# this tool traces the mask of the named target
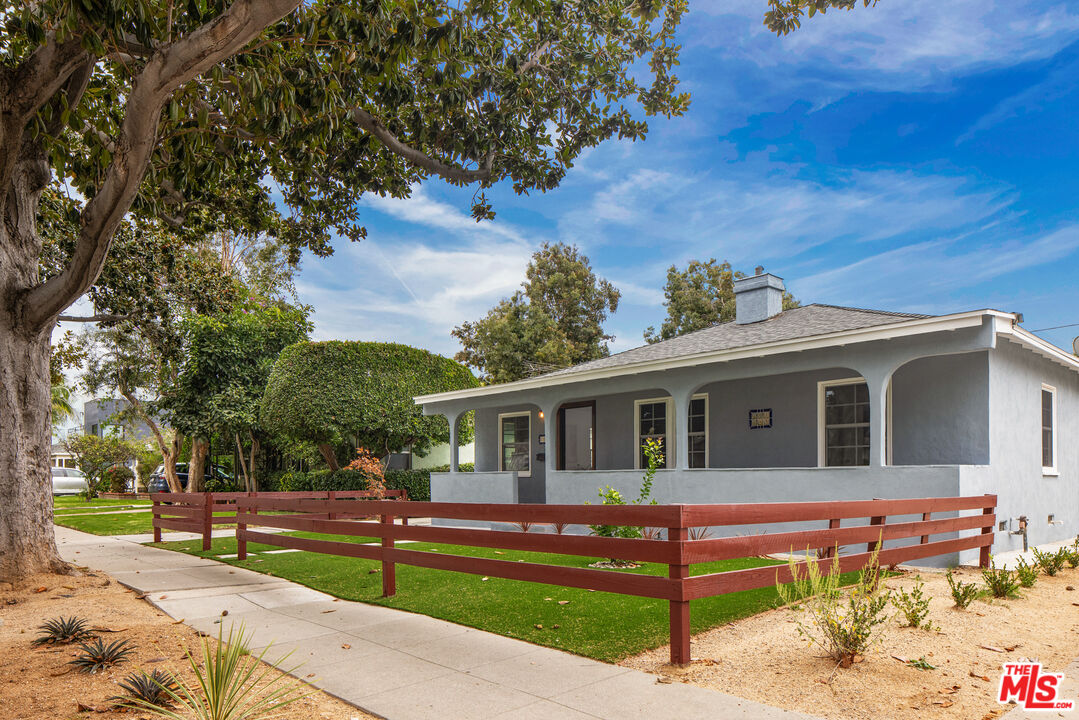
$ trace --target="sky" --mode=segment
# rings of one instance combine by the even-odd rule
[[[767,0],[693,0],[680,28],[682,89],[691,93],[692,104],[683,118],[652,119],[646,141],[610,141],[581,157],[556,191],[519,197],[506,185],[489,192],[498,217],[478,225],[468,214],[472,191],[429,180],[406,200],[364,198],[360,208],[370,236],[358,244],[341,240],[331,259],[306,258],[297,284],[300,300],[313,306],[316,337],[404,342],[450,356],[460,348],[450,334],[452,327],[477,318],[520,286],[530,254],[544,242],[576,243],[591,260],[595,271],[622,290],[622,304],[607,323],[615,352],[643,344],[642,332],[665,318],[662,290],[668,266],[714,257],[747,272],[761,264],[802,301],[938,314],[988,307],[1023,314],[1031,331],[1079,322],[1079,122],[1079,3],[1042,0],[884,0],[875,8],[819,15],[788,36],[777,39],[761,23]],[[1038,334],[1068,349],[1079,325]]]

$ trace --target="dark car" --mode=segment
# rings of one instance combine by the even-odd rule
[[[164,466],[160,465],[152,474],[147,484],[148,491],[152,493],[170,491],[164,472]],[[206,479],[214,478],[225,483],[232,483],[232,477],[219,465],[208,465],[205,474]],[[188,481],[188,463],[177,463],[176,470],[181,486],[186,489]]]

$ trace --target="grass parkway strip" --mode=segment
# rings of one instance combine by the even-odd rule
[[[215,538],[209,552],[202,552],[200,540],[161,543],[154,546],[214,559],[292,581],[341,598],[406,610],[612,663],[668,642],[668,607],[665,601],[400,565],[396,568],[398,593],[393,598],[382,598],[381,564],[376,561],[303,552],[267,553],[269,546],[250,543],[248,560],[237,561],[235,538]],[[778,597],[774,587],[751,590],[692,601],[692,629],[694,634],[777,606]],[[475,557],[585,568],[597,558],[410,542],[412,549]],[[700,574],[772,565],[777,561],[764,558],[746,558],[693,565],[692,573]],[[665,575],[668,566],[650,563],[633,570],[610,571]],[[376,539],[318,535],[309,533],[287,533],[294,536],[362,542]]]

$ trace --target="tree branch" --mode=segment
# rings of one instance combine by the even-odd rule
[[[352,119],[362,128],[377,138],[387,149],[419,167],[452,182],[463,183],[482,182],[491,179],[495,153],[493,147],[487,154],[477,169],[467,169],[445,163],[426,154],[402,142],[373,116],[362,108],[356,107],[351,110]]]
[[[61,322],[94,323],[117,322],[129,319],[129,315],[103,314],[97,314],[90,316],[79,316],[61,315],[56,319]]]
[[[156,50],[132,82],[123,122],[115,142],[117,149],[99,190],[83,209],[77,243],[68,265],[62,272],[22,295],[22,310],[27,327],[42,328],[85,292],[98,277],[105,261],[114,232],[131,206],[146,171],[155,146],[161,108],[176,89],[240,50],[268,26],[296,8],[301,0],[236,0],[215,19],[171,43]]]

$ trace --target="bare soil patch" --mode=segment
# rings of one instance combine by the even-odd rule
[[[78,576],[40,575],[12,589],[10,585],[0,585],[0,718],[7,720],[66,720],[76,718],[126,719],[150,718],[146,713],[111,709],[110,697],[125,693],[116,683],[141,668],[146,670],[161,669],[175,673],[190,685],[194,680],[183,651],[189,647],[197,658],[202,657],[198,632],[175,621],[100,572]],[[82,616],[93,626],[117,631],[100,634],[107,642],[126,638],[137,648],[129,661],[96,675],[76,673],[68,663],[75,655],[75,646],[32,647],[40,623],[61,616]],[[312,720],[337,720],[368,719],[373,717],[319,691],[285,708],[273,717]],[[97,710],[79,712],[79,705]]]
[[[1011,708],[997,704],[995,697],[1003,663],[1024,658],[1040,660],[1049,671],[1062,672],[1079,654],[1079,590],[1079,570],[1065,569],[1054,577],[1040,576],[1034,588],[1022,589],[1022,599],[977,601],[966,610],[955,610],[943,573],[920,572],[927,594],[932,597],[929,618],[939,631],[903,628],[895,618],[882,626],[881,640],[860,663],[841,670],[816,647],[810,648],[797,632],[796,611],[781,607],[692,637],[694,663],[683,669],[668,665],[669,647],[659,648],[622,661],[622,665],[660,674],[667,679],[702,686],[760,702],[827,718],[894,718],[991,719]],[[911,589],[915,581],[915,573],[888,579],[887,587]],[[981,583],[980,571],[962,568],[955,573],[964,581]],[[919,670],[894,657],[916,660],[923,656],[936,670]]]

